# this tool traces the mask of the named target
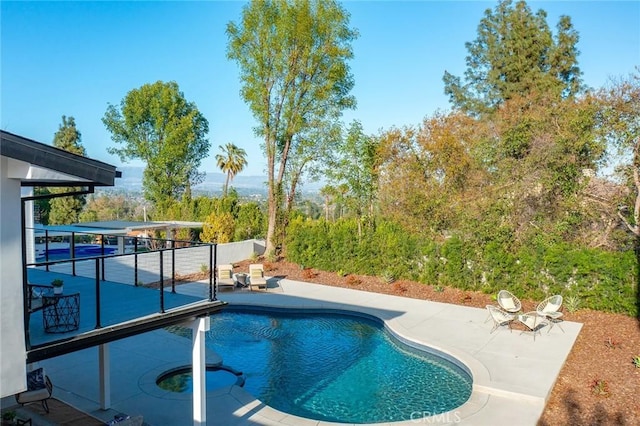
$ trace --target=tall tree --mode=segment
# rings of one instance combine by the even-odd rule
[[[618,215],[620,219],[636,238],[638,247],[640,247],[640,67],[637,67],[634,73],[626,78],[619,79],[608,87],[601,90],[600,95],[604,102],[602,113],[603,124],[602,128],[605,132],[605,136],[612,146],[617,149],[620,156],[624,159],[619,168],[623,175],[629,183],[631,196],[628,203],[624,201],[619,208]]]
[[[122,195],[102,195],[98,196],[92,195],[88,200],[85,207],[80,215],[80,220],[84,222],[99,221],[122,220],[135,220],[135,200],[126,197]]]
[[[80,214],[85,204],[86,200],[84,195],[74,195],[70,196],[52,198],[50,201],[49,224],[68,224],[78,222]],[[53,146],[78,155],[85,156],[85,150],[81,143],[81,134],[76,127],[75,121],[73,117],[62,116],[62,122],[54,136]],[[71,188],[50,188],[51,194],[61,194],[67,192],[73,192],[80,191],[81,187],[75,187]]]
[[[493,10],[487,9],[477,29],[478,37],[472,42],[467,42],[466,47],[469,53],[466,59],[467,68],[464,74],[464,81],[448,72],[444,73],[445,92],[454,106],[472,114],[480,114],[492,112],[505,101],[517,95],[525,96],[533,92],[543,93],[551,90],[565,98],[579,93],[582,88],[580,78],[581,72],[577,64],[578,51],[576,47],[579,37],[572,25],[570,18],[566,16],[560,17],[555,40],[547,23],[547,13],[540,9],[534,14],[524,0],[513,4],[512,0],[501,0]]]
[[[285,195],[284,202],[285,206],[282,219],[277,222],[283,226],[280,230],[281,240],[284,240],[285,232],[294,209],[297,198],[297,187],[302,184],[304,178],[317,181],[323,176],[333,149],[341,144],[341,125],[336,121],[327,120],[322,122],[314,123],[312,127],[297,135],[292,146],[290,159],[287,164],[287,168],[283,183]]]
[[[257,134],[263,138],[265,155],[267,160],[268,200],[267,254],[273,253],[275,248],[276,223],[284,202],[283,185],[288,162],[298,135],[314,123],[333,117],[339,116],[342,110],[355,106],[355,99],[349,94],[354,84],[347,62],[353,56],[351,42],[358,34],[349,27],[349,14],[334,0],[303,0],[297,1],[275,0],[255,1],[251,2],[244,7],[240,24],[230,22],[227,27],[228,42],[228,58],[236,61],[239,66],[242,83],[241,95],[258,121]]]
[[[348,209],[358,218],[358,227],[359,235],[362,235],[362,224],[363,218],[373,219],[375,201],[377,196],[378,184],[378,170],[379,162],[378,147],[379,143],[377,138],[365,134],[360,121],[353,121],[348,128],[345,141],[336,148],[337,159],[329,163],[327,174],[333,182],[346,184],[347,190],[344,200]]]
[[[416,128],[392,129],[381,135],[379,150],[384,161],[380,166],[380,207],[385,217],[390,218],[417,232],[439,232],[443,230],[455,228],[462,219],[462,211],[465,207],[471,210],[475,209],[473,199],[486,190],[487,182],[483,168],[482,154],[477,148],[481,135],[482,124],[472,118],[460,113],[453,113],[446,115],[436,114],[425,119],[422,125]]]
[[[246,155],[246,151],[231,143],[228,143],[224,146],[218,146],[223,153],[216,155],[217,166],[221,169],[222,172],[227,174],[225,184],[223,190],[223,195],[227,196],[228,186],[230,182],[236,175],[242,171],[247,164]]]
[[[125,145],[121,148],[111,147],[108,152],[118,155],[123,162],[132,159],[140,159],[146,162],[143,178],[144,197],[153,203],[160,212],[164,211],[174,202],[180,199],[187,186],[200,183],[204,175],[198,171],[202,158],[207,156],[210,144],[205,137],[208,131],[208,122],[193,103],[186,100],[177,83],[159,81],[130,91],[121,102],[119,108],[110,104],[102,120],[106,127],[112,134],[111,138],[117,144]]]

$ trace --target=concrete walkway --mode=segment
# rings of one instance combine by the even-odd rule
[[[581,328],[581,324],[568,322],[562,324],[563,332],[556,326],[547,334],[546,328],[534,340],[531,335],[502,329],[490,334],[492,323],[487,321],[487,310],[281,279],[277,281],[272,279],[267,292],[234,291],[221,293],[218,298],[233,304],[288,308],[337,309],[360,312],[376,316],[383,320],[387,328],[399,338],[416,346],[428,346],[462,363],[473,375],[473,390],[471,398],[458,409],[435,416],[394,423],[394,425],[437,424],[490,425],[535,425],[543,410],[548,396]],[[102,411],[99,407],[98,370],[98,349],[93,348],[42,362],[55,384],[54,396],[95,416],[107,420],[112,418],[114,411],[135,415],[142,414],[146,423],[155,426],[192,425],[192,396],[163,391],[154,384],[158,376],[170,368],[191,364],[191,341],[164,329],[110,343],[111,379],[111,411]],[[229,386],[207,394],[207,420],[209,425],[324,425],[329,423],[300,418],[270,408],[237,386]],[[202,298],[206,291],[206,285],[194,283],[178,286],[179,293]],[[222,361],[214,352],[206,355],[209,363],[218,364]]]

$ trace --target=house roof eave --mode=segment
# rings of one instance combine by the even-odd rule
[[[35,177],[21,179],[21,186],[55,186],[59,187],[68,186],[114,186],[116,177],[120,177],[120,172],[116,170],[116,167],[103,162],[71,153],[61,149],[38,142],[0,129],[1,136],[0,145],[0,155],[12,159],[24,162],[36,167],[51,170],[66,175],[76,177],[72,179],[50,180],[52,179]]]

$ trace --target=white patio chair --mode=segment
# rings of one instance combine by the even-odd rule
[[[518,313],[521,309],[522,305],[520,300],[514,295],[510,292],[506,290],[499,290],[497,297],[497,301],[500,307],[505,311],[512,313]]]
[[[27,373],[27,390],[15,395],[16,402],[23,406],[30,403],[37,402],[41,402],[42,405],[46,413],[49,413],[49,409],[47,401],[51,398],[53,389],[52,383],[48,376],[44,372],[44,368],[39,368],[35,370]]]
[[[561,295],[554,295],[547,298],[538,304],[536,311],[539,316],[546,318],[549,324],[549,328],[548,333],[555,324],[557,324],[564,334],[564,331],[560,324],[563,320],[562,319],[563,314],[560,310],[562,306],[563,299]]]
[[[492,333],[496,330],[501,326],[508,326],[511,332],[511,322],[515,319],[515,315],[511,313],[505,311],[500,308],[493,305],[485,305],[489,313],[490,317],[493,321],[494,325],[490,333]]]
[[[250,264],[249,269],[250,290],[258,289],[267,288],[267,283],[264,277],[264,268],[262,264]]]
[[[219,289],[224,288],[233,289],[236,283],[232,276],[233,266],[230,264],[223,264],[221,265],[217,265],[217,284]]]

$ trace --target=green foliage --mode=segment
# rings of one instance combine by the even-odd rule
[[[327,163],[326,175],[333,184],[332,188],[341,188],[341,190],[327,191],[327,194],[332,193],[339,201],[344,202],[348,210],[361,221],[368,214],[370,218],[374,211],[374,202],[377,197],[378,182],[377,170],[379,161],[378,150],[379,143],[374,137],[365,135],[361,123],[354,120],[349,127],[344,142],[336,147],[337,157]],[[359,228],[359,236],[363,230]]]
[[[257,203],[253,202],[239,204],[237,215],[235,221],[235,229],[234,240],[237,241],[256,238],[263,238],[266,230],[266,218],[265,214]]]
[[[627,229],[635,235],[636,239],[640,239],[640,136],[640,75],[640,67],[637,66],[633,74],[616,82],[606,90],[601,90],[600,97],[602,101],[601,116],[603,124],[600,128],[604,137],[617,151],[625,160],[617,168],[618,174],[630,189],[628,196],[622,197],[618,206],[618,214]]]
[[[80,222],[106,221],[121,220],[137,220],[136,209],[136,201],[121,195],[90,195],[79,218]]]
[[[235,231],[235,222],[233,216],[229,213],[223,212],[225,213],[213,213],[209,215],[203,224],[203,229],[200,235],[200,240],[204,242],[227,243],[231,241]]]
[[[51,200],[48,198],[42,198],[34,200],[34,218],[36,223],[40,223],[45,225],[49,224],[50,202]],[[34,187],[34,195],[45,195],[50,194],[49,188],[43,187]]]
[[[62,116],[62,124],[59,125],[59,128],[54,137],[53,144],[57,148],[59,148],[71,153],[82,156],[86,156],[86,152],[81,143],[81,133],[77,130],[74,117],[70,117]]]
[[[195,228],[181,228],[174,231],[174,239],[181,241],[192,241],[196,240],[197,233],[197,229]]]
[[[242,171],[247,164],[246,155],[246,151],[231,143],[227,143],[224,147],[219,145],[219,147],[223,154],[217,154],[216,157],[217,166],[221,169],[222,172],[227,174],[225,184],[223,190],[223,195],[227,196],[228,186],[230,182],[236,175]]]
[[[564,294],[566,310],[573,311],[581,304],[586,308],[637,315],[636,297],[637,267],[633,251],[615,252],[581,247],[563,242],[534,241],[520,246],[513,245],[508,230],[495,229],[494,236],[468,238],[455,234],[440,242],[424,242],[395,224],[381,220],[375,228],[361,237],[357,238],[357,223],[355,219],[345,219],[330,223],[323,220],[299,219],[291,223],[287,245],[287,256],[290,261],[310,267],[330,271],[350,271],[357,274],[378,275],[380,271],[385,271],[381,277],[406,278],[437,286],[452,286],[457,288],[479,290],[491,294],[506,286],[525,299],[541,300],[551,294]]]
[[[273,262],[277,261],[277,256],[272,252],[266,254],[265,259],[269,262],[273,263]]]
[[[638,356],[634,356],[632,360],[633,364],[636,368],[640,368],[640,355],[636,355]]]
[[[382,270],[395,278],[408,277],[410,273],[410,264],[417,256],[418,241],[393,223],[379,222],[374,229],[358,239],[358,224],[356,219],[344,219],[331,223],[321,220],[313,220],[298,218],[291,223],[287,239],[287,256],[292,262],[315,268],[331,271],[342,270],[357,274],[378,275]]]
[[[566,307],[568,311],[572,313],[577,311],[579,309],[580,305],[580,299],[578,296],[574,295],[570,295],[564,298],[564,304]]]
[[[121,102],[119,108],[110,104],[102,120],[115,143],[124,146],[108,148],[108,152],[118,155],[123,162],[132,159],[140,159],[146,163],[143,179],[144,197],[153,203],[163,213],[173,202],[180,199],[187,186],[199,183],[204,175],[198,171],[202,158],[206,157],[209,149],[209,143],[205,136],[208,131],[208,122],[198,110],[195,104],[187,101],[176,83],[159,81],[130,91]]]
[[[571,97],[581,90],[580,73],[577,63],[577,50],[578,34],[573,28],[570,18],[563,15],[558,22],[556,37],[553,37],[546,20],[546,12],[539,10],[534,14],[525,1],[519,1],[514,4],[511,0],[501,0],[493,10],[487,9],[477,29],[477,38],[472,42],[465,43],[469,54],[466,59],[467,68],[464,74],[464,81],[446,71],[444,77],[445,91],[454,107],[473,114],[481,114],[494,111],[505,101],[519,95],[535,92],[554,92],[559,97]]]
[[[48,223],[54,225],[75,223],[79,221],[79,216],[86,202],[85,195],[73,195],[51,198],[49,201]],[[70,117],[62,116],[62,123],[59,128],[54,137],[53,144],[56,147],[77,155],[84,156],[85,150],[81,143],[81,135],[76,127],[74,118]],[[79,187],[74,187],[70,188],[49,188],[50,194],[61,194],[67,192],[75,192],[83,189]]]
[[[599,397],[603,397],[605,398],[610,396],[610,389],[609,385],[607,381],[603,379],[595,379],[591,382],[590,387],[593,395]]]
[[[343,7],[333,0],[321,1],[297,1],[254,1],[244,5],[240,23],[230,22],[227,27],[228,43],[227,56],[238,63],[242,83],[241,96],[248,105],[257,121],[256,133],[264,138],[265,157],[267,164],[268,203],[267,252],[275,251],[276,236],[278,220],[282,220],[285,200],[292,202],[301,173],[309,163],[308,155],[322,150],[315,150],[316,142],[324,139],[311,137],[314,128],[320,128],[337,119],[345,108],[353,108],[356,99],[348,94],[355,83],[346,62],[354,56],[350,44],[358,34],[348,27],[349,16]],[[290,187],[287,197],[283,197],[285,181]]]
[[[381,278],[384,283],[389,284],[393,283],[395,280],[394,274],[392,270],[389,269],[382,272]]]

